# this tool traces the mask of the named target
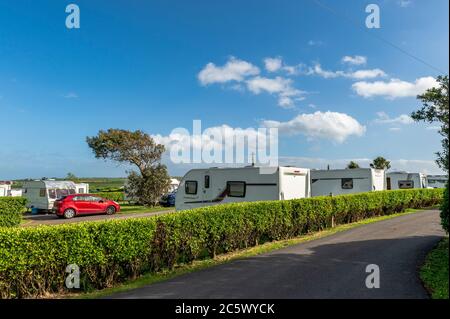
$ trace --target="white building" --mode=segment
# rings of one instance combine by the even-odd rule
[[[386,175],[384,170],[381,170],[369,168],[358,168],[354,169],[344,169],[322,170],[311,170],[311,196],[319,196],[338,195],[358,193],[364,192],[386,190],[386,183],[385,179]]]
[[[270,168],[262,168],[251,166],[239,168],[222,168],[194,169],[189,171],[183,178],[179,186],[176,197],[176,209],[181,210],[213,205],[238,202],[244,202],[274,200],[284,200],[310,197],[310,169],[290,167],[274,167],[267,171],[266,170]]]
[[[0,181],[0,197],[11,196],[12,182],[10,181]]]

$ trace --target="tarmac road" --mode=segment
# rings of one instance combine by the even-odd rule
[[[255,257],[240,260],[180,276],[169,280],[113,295],[109,298],[236,298],[285,298],[289,299],[304,298],[428,298],[427,292],[423,287],[418,276],[418,270],[426,254],[445,235],[440,226],[439,212],[434,209],[404,216],[359,227],[324,238],[300,244]],[[370,264],[379,265],[380,275],[380,288],[367,289],[365,282],[367,277],[366,268]]]

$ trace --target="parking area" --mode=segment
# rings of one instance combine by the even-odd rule
[[[97,221],[117,219],[140,218],[172,213],[176,210],[173,209],[161,209],[161,211],[144,212],[134,213],[119,213],[112,215],[101,214],[95,215],[78,216],[71,219],[65,219],[59,218],[55,215],[51,213],[43,214],[33,215],[29,213],[25,214],[23,218],[24,220],[21,227],[30,227],[42,225],[55,225],[62,224],[75,223],[89,221]]]

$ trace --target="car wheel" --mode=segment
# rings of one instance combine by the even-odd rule
[[[111,215],[115,213],[116,212],[116,208],[113,206],[109,206],[106,211],[106,214]]]
[[[64,210],[64,218],[68,219],[73,218],[76,214],[75,210],[71,208]]]

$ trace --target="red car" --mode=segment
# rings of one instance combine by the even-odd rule
[[[83,215],[103,213],[110,215],[120,211],[120,206],[117,202],[102,198],[95,195],[89,194],[70,194],[72,195],[65,196],[55,201],[53,209],[54,213],[59,217],[63,217],[68,219],[74,217],[78,215]]]

